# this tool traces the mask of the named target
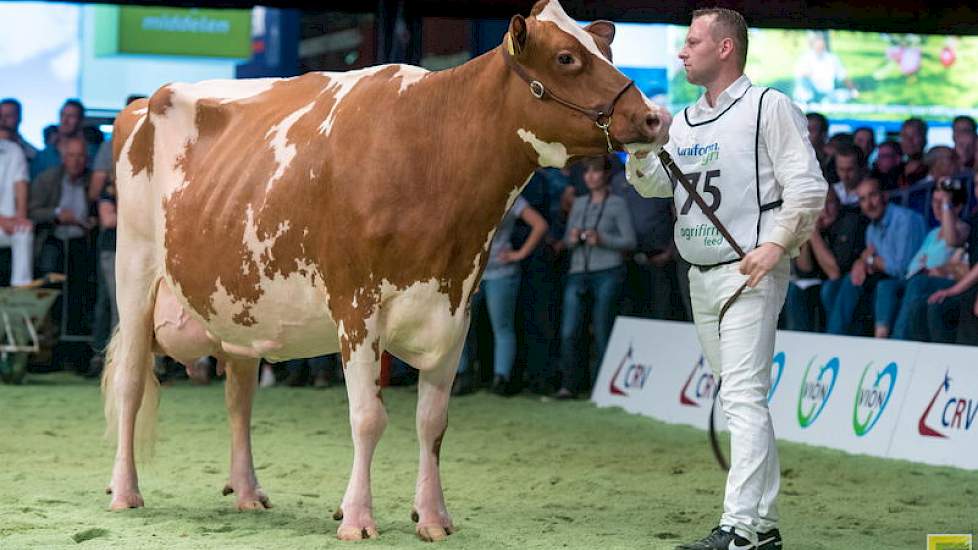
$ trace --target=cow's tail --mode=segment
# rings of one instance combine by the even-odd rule
[[[123,396],[119,393],[126,390],[118,386],[136,373],[124,373],[121,369],[145,369],[142,387],[135,389],[143,394],[137,400],[140,404],[136,418],[135,431],[135,445],[138,457],[148,460],[152,458],[156,439],[156,429],[159,400],[159,383],[153,371],[153,354],[148,354],[148,361],[138,357],[140,364],[129,361],[121,361],[121,349],[123,342],[118,327],[114,332],[105,353],[104,369],[101,384],[106,422],[106,437],[112,441],[118,436],[119,406]]]

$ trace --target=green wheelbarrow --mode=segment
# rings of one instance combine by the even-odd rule
[[[0,380],[9,384],[20,384],[25,376],[30,354],[41,351],[37,328],[42,322],[55,301],[60,294],[59,290],[47,288],[28,288],[2,287],[0,291]]]

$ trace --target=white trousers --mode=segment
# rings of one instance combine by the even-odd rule
[[[770,374],[778,318],[786,296],[789,274],[788,258],[784,258],[754,289],[747,288],[727,311],[722,320],[722,326],[718,326],[720,309],[748,277],[739,273],[739,264],[735,263],[703,271],[693,266],[689,272],[690,292],[695,324],[705,357],[714,373],[721,378],[719,402],[727,422],[731,438],[731,465],[727,480],[721,526],[732,527],[740,534],[755,542],[757,533],[777,527],[778,519],[776,504],[780,480],[779,462],[771,417],[768,409],[767,398],[771,383]]]
[[[0,229],[0,248],[11,248],[12,261],[11,286],[19,286],[29,284],[33,279],[33,251],[34,236],[33,229],[20,230],[10,235]]]

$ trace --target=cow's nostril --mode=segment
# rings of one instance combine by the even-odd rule
[[[647,127],[651,128],[655,128],[659,124],[659,120],[658,116],[650,114],[646,118],[646,123]]]

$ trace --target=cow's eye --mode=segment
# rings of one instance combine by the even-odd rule
[[[570,65],[574,63],[574,58],[571,54],[563,53],[559,54],[557,60],[559,64],[564,65]]]

